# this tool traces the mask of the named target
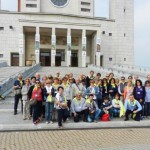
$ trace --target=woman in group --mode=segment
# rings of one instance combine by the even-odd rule
[[[94,80],[91,80],[90,82],[90,86],[86,89],[85,94],[86,99],[88,97],[89,97],[90,94],[93,94],[94,95],[93,100],[95,100],[97,103],[97,98],[99,91],[98,86],[97,88],[94,84]]]
[[[143,119],[143,109],[145,98],[145,88],[146,87],[142,86],[142,81],[139,79],[138,78],[135,82],[135,86],[133,90],[133,94],[135,99],[141,104],[142,108],[141,113],[140,111],[141,116],[141,119]]]
[[[21,92],[22,93],[23,107],[23,120],[24,120],[28,119],[29,121],[30,117],[30,107],[29,102],[28,93],[30,86],[30,79],[26,79],[25,81],[25,85],[23,85]]]
[[[63,119],[64,123],[69,115],[68,110],[67,101],[64,95],[63,96],[64,88],[60,86],[58,88],[58,93],[56,94],[56,98],[55,102],[56,108],[58,112],[58,127],[60,128],[64,127],[62,125],[62,121]]]
[[[111,78],[109,83],[108,90],[111,103],[112,101],[115,97],[115,94],[119,93],[118,92],[118,88],[116,84],[115,83],[115,79],[113,78]]]
[[[37,103],[33,104],[33,123],[36,124],[40,122],[42,113],[42,104],[44,96],[43,93],[43,89],[41,87],[40,80],[38,79],[36,79],[36,82],[34,86],[31,86],[28,92],[28,95],[29,99],[37,101],[35,102]]]
[[[46,102],[46,106],[45,104],[46,108],[45,114],[46,120],[47,125],[49,123],[53,123],[52,118],[54,106],[54,88],[52,86],[50,81],[48,79],[46,82],[46,85],[44,89],[44,97]]]
[[[133,87],[132,82],[133,81],[129,80],[126,87],[125,86],[124,93],[124,100],[128,100],[130,95],[133,93]]]
[[[102,97],[105,98],[103,97],[108,97],[109,93],[108,92],[108,82],[106,78],[103,78],[103,82],[102,87],[103,85],[102,90]]]
[[[145,103],[144,108],[145,112],[144,110],[145,114],[145,115],[148,119],[150,116],[150,81],[146,81],[145,84],[145,93],[146,91],[145,98]]]
[[[71,99],[72,101],[71,96],[71,88],[69,83],[68,85],[67,79],[65,76],[62,80],[62,84],[60,85],[64,88],[64,92],[63,92],[65,97],[66,97],[67,102],[67,106],[68,106],[70,112],[71,103]]]

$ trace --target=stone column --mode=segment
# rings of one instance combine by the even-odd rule
[[[23,29],[23,26],[20,30],[19,39],[19,66],[25,66],[25,37]]]
[[[96,66],[100,66],[100,62],[101,50],[101,44],[100,31],[97,31],[96,36],[96,51],[95,49],[96,53]]]
[[[35,52],[36,64],[40,63],[40,36],[39,27],[36,27],[35,41]]]
[[[86,39],[87,41],[86,36],[86,30],[83,29],[82,32],[82,67],[86,67],[86,42],[87,44]]]
[[[55,66],[55,62],[56,50],[56,40],[55,29],[53,26],[52,30],[51,41],[51,66]]]
[[[67,56],[66,62],[66,66],[71,66],[71,30],[72,29],[68,28],[67,33],[67,53],[66,58]]]

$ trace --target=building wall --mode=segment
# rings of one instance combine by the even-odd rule
[[[19,52],[19,34],[23,32],[23,26],[28,27],[32,27],[37,28],[35,27],[50,28],[58,28],[65,29],[69,28],[79,30],[84,30],[82,29],[88,30],[99,31],[101,39],[101,55],[103,55],[103,61],[104,66],[108,66],[112,64],[119,64],[117,63],[133,65],[134,61],[134,48],[133,43],[134,45],[133,39],[134,41],[133,34],[133,1],[129,0],[110,0],[110,19],[95,18],[66,15],[53,14],[29,13],[20,13],[4,12],[0,12],[0,17],[1,23],[0,27],[4,27],[4,30],[0,30],[0,54],[4,54],[4,58],[0,58],[0,60],[7,60],[10,66],[10,52]],[[26,60],[31,60],[36,59],[33,57],[34,51],[34,44],[35,36],[34,38],[35,33],[32,32],[28,34],[25,34],[25,38],[26,44],[25,43],[26,56]],[[95,55],[96,49],[95,45],[96,39],[96,35],[94,34],[87,38],[87,63],[95,63]],[[79,46],[72,46],[73,50],[79,49],[78,55],[79,57],[79,65],[80,67],[82,57],[81,44],[82,39],[81,34]],[[14,29],[9,29],[11,25]],[[45,48],[42,44],[40,48]],[[109,33],[112,33],[112,36],[109,36]],[[112,61],[109,61],[109,58],[112,58]],[[56,48],[61,48],[61,45]],[[49,48],[50,44],[46,47]],[[127,10],[124,12],[124,8]],[[126,61],[123,59],[126,58]],[[124,37],[124,33],[126,34]],[[105,31],[105,33],[102,32]]]
[[[68,3],[65,5],[61,7],[58,7],[53,4],[50,0],[35,0],[37,1],[29,0],[21,0],[21,12],[35,12],[48,13],[52,13],[69,14],[75,15],[88,16],[94,16],[94,0],[68,0]],[[31,6],[31,7],[27,7],[27,5],[29,6],[29,4],[38,6],[36,8]]]
[[[112,52],[113,61],[110,63],[117,64],[124,64],[133,65],[134,61],[134,0],[110,0],[110,19],[115,19],[115,23],[116,22],[112,27],[112,31],[109,32],[112,32],[113,36],[111,37],[112,39],[111,47],[110,48]],[[126,59],[126,61],[123,60]]]

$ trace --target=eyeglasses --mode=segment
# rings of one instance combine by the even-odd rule
[[[49,84],[51,83],[47,83],[45,84]]]
[[[36,82],[36,84],[39,84],[41,82]]]
[[[120,80],[124,80],[126,79],[122,79]]]

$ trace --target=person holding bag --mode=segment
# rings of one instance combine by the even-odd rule
[[[54,100],[53,100],[55,93],[55,91],[52,85],[51,86],[51,82],[47,80],[46,82],[46,86],[45,86],[43,91],[44,93],[44,97],[46,104],[46,113],[45,111],[46,123],[48,124],[49,123],[53,123],[52,118],[54,106]]]
[[[24,82],[22,78],[23,78],[21,73],[20,75],[19,73],[18,78],[14,83],[13,89],[14,91],[15,97],[14,102],[15,100],[14,105],[14,115],[18,114],[17,113],[18,104],[20,99],[21,99],[21,111],[23,114],[23,107],[22,96],[21,91],[22,87],[24,84]]]
[[[35,85],[30,87],[28,94],[29,99],[32,101],[32,100],[37,102],[33,105],[33,123],[36,124],[40,122],[40,118],[42,114],[42,103],[44,95],[43,94],[43,89],[41,87],[40,80],[38,79],[36,79],[36,81]]]

